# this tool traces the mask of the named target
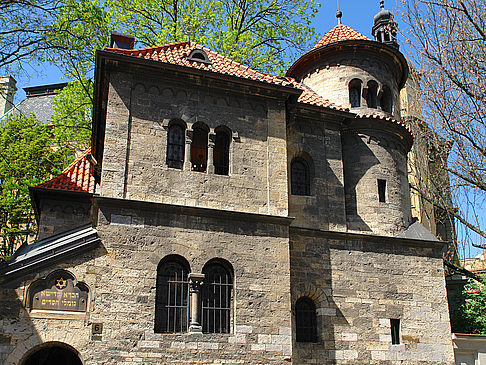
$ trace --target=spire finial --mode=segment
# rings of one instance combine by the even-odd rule
[[[339,0],[337,0],[337,8],[336,17],[338,21],[338,25],[340,25],[341,24],[342,12],[340,11]]]
[[[342,12],[339,10],[337,10],[336,14],[336,18],[338,19],[338,23],[340,26],[341,22]]]
[[[381,0],[380,3],[380,8],[383,9],[384,9],[384,0]]]

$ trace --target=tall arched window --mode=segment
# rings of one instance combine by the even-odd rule
[[[202,272],[205,274],[204,284],[202,287],[202,325],[204,333],[230,333],[230,320],[233,285],[233,279],[232,272],[226,266],[218,262],[207,263]]]
[[[367,107],[370,108],[377,108],[377,99],[378,85],[375,81],[371,80],[372,81],[369,81],[367,85],[368,87],[366,101],[367,99]]]
[[[381,104],[382,110],[386,112],[391,114],[392,112],[393,103],[392,96],[390,89],[386,86],[383,87],[383,92],[381,100]]]
[[[193,129],[193,136],[191,146],[191,163],[193,171],[205,172],[207,168],[208,146],[208,131],[201,126],[195,126]]]
[[[183,258],[175,255],[171,255],[161,261],[158,266],[157,272],[156,295],[155,322],[154,332],[159,333],[169,333],[186,332],[188,328],[188,298],[189,294],[188,287],[188,280],[189,266]]]
[[[184,160],[184,156],[185,130],[181,125],[177,124],[172,124],[169,128],[168,134],[167,153],[167,166],[174,168],[182,169],[183,164]]]
[[[361,84],[362,84],[361,80],[357,79],[353,79],[349,84],[349,100],[351,107],[360,107],[361,105]]]
[[[316,342],[317,338],[317,324],[316,309],[314,301],[307,297],[302,297],[297,300],[295,305],[296,335],[296,342]]]
[[[291,163],[291,194],[296,195],[310,195],[310,178],[309,167],[306,161],[301,158],[294,158]]]
[[[229,156],[230,136],[228,132],[222,129],[216,129],[216,133],[214,149],[214,160],[215,174],[224,175],[228,175],[229,171]]]

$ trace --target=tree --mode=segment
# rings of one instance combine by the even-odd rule
[[[54,148],[51,127],[39,122],[32,116],[16,116],[5,119],[5,123],[0,130],[0,237],[1,241],[0,252],[0,257],[8,257],[19,245],[27,243],[28,239],[36,234],[36,224],[33,209],[31,205],[28,187],[36,185],[59,173],[67,162],[73,158],[73,150]]]
[[[424,119],[434,132],[423,135],[429,143],[436,167],[431,181],[437,186],[430,189],[423,185],[412,186],[428,201],[447,214],[453,216],[463,231],[462,237],[476,246],[483,247],[477,244],[478,237],[486,238],[486,232],[483,227],[481,213],[486,195],[486,177],[485,173],[486,151],[486,18],[484,14],[486,0],[402,0],[404,18],[408,26],[409,43],[421,76],[421,95],[424,107]],[[448,201],[445,183],[450,182],[453,204]],[[446,178],[439,177],[445,174]]]

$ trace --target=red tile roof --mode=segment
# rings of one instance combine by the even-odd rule
[[[333,28],[326,34],[323,37],[313,48],[313,49],[329,44],[341,41],[350,40],[368,40],[370,39],[348,26],[340,24]]]
[[[40,184],[35,187],[40,188],[51,189],[58,190],[84,192],[93,192],[94,182],[94,178],[92,168],[86,157],[90,153],[91,149],[87,149],[81,156],[77,158],[57,176],[46,182]]]
[[[301,90],[303,91],[298,100],[298,102],[344,111],[348,110],[327,100],[294,79],[289,77],[284,77],[271,75],[259,72],[230,59],[194,42],[188,41],[141,49],[127,49],[107,48],[106,51],[144,58],[167,63],[223,74],[289,87]],[[191,61],[187,59],[191,52],[196,49],[200,49],[205,51],[209,59],[210,63]]]
[[[408,125],[403,122],[392,117],[374,114],[359,114],[355,116],[355,118],[364,119],[377,119],[382,120],[396,124],[406,129],[408,132],[412,137],[413,139],[413,134],[411,129]]]

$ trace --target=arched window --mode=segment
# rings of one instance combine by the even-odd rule
[[[307,162],[300,158],[296,158],[292,160],[291,167],[291,194],[296,195],[310,195],[310,177],[309,168]]]
[[[370,108],[377,108],[377,98],[378,84],[374,81],[373,80],[368,82],[368,87],[366,101],[367,99],[367,107]]]
[[[230,270],[220,263],[215,262],[207,264],[202,271],[205,275],[204,284],[202,287],[202,327],[204,333],[230,333],[230,322],[231,306],[233,286],[233,277]]]
[[[229,155],[230,137],[227,131],[220,129],[216,129],[215,143],[214,148],[214,160],[215,174],[224,175],[228,175],[229,171]]]
[[[189,267],[186,261],[181,257],[175,255],[171,255],[160,262],[157,271],[156,296],[155,321],[155,326],[154,331],[157,333],[167,333],[186,332],[188,327],[188,298],[189,294],[188,287],[188,279]]]
[[[381,100],[381,104],[382,110],[386,112],[391,114],[392,112],[393,103],[392,96],[390,89],[386,86],[383,87],[383,92]]]
[[[182,169],[183,164],[184,160],[184,156],[185,130],[181,125],[177,124],[172,124],[169,128],[168,134],[167,153],[167,166],[174,168]]]
[[[192,171],[205,172],[207,168],[207,161],[208,139],[208,131],[201,126],[197,126],[193,128],[193,136],[191,146],[191,157]]]
[[[307,297],[302,297],[297,300],[295,305],[296,335],[296,342],[316,342],[317,338],[317,325],[316,308],[313,300]]]
[[[361,80],[357,79],[353,79],[349,84],[349,100],[351,107],[360,107],[361,105]]]

